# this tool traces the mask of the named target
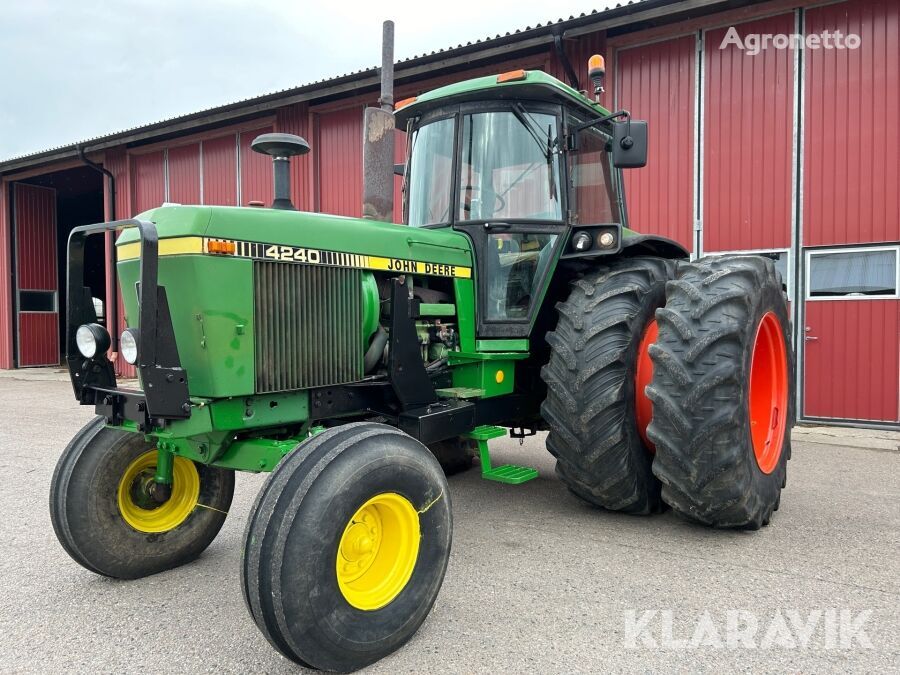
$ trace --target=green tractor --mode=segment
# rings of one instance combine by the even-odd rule
[[[512,486],[536,477],[531,467],[491,465],[488,441],[508,433],[518,439],[545,429],[560,480],[579,498],[610,511],[647,515],[666,508],[708,526],[755,529],[767,524],[780,501],[794,420],[794,366],[785,294],[772,260],[748,255],[693,260],[677,242],[628,230],[621,170],[646,164],[647,124],[604,109],[590,97],[542,72],[520,70],[453,84],[398,104],[392,124],[408,132],[407,162],[403,170],[405,224],[298,212],[291,207],[287,176],[290,158],[310,149],[299,137],[268,133],[253,144],[276,159],[274,208],[163,206],[128,220],[76,228],[69,240],[67,357],[76,399],[98,414],[66,447],[53,476],[50,503],[55,534],[73,559],[96,574],[134,580],[195,559],[213,540],[230,510],[236,471],[271,472],[248,517],[240,580],[251,618],[278,651],[300,665],[345,672],[372,663],[406,644],[428,615],[441,586],[451,550],[452,518],[446,473],[469,468],[479,455],[482,477]],[[97,320],[84,278],[86,237],[119,230],[117,268],[127,324],[117,349],[139,374],[140,390],[119,387],[108,353],[111,335]],[[601,87],[602,66],[594,61],[593,86]]]

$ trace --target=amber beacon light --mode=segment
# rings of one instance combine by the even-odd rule
[[[599,100],[599,95],[605,91],[603,85],[605,74],[605,61],[603,56],[596,54],[589,58],[588,63],[588,75],[594,87],[595,100]]]

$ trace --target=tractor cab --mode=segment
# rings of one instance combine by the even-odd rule
[[[472,242],[480,276],[486,282],[479,285],[479,335],[486,337],[527,337],[548,281],[561,255],[594,256],[619,252],[627,219],[620,166],[642,166],[646,156],[646,128],[643,123],[631,122],[626,111],[614,115],[571,87],[542,72],[519,70],[452,85],[397,103],[396,126],[407,131],[407,163],[404,174],[404,220],[410,226],[428,228],[449,227],[467,234]],[[614,142],[627,136],[626,147]]]

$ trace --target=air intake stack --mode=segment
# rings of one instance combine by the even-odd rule
[[[290,193],[290,157],[309,153],[310,147],[306,140],[296,135],[281,133],[268,133],[257,137],[251,142],[251,147],[255,152],[272,156],[273,160],[274,182],[274,200],[271,207],[277,209],[295,210]]]
[[[393,82],[394,78],[393,69],[394,23],[388,20],[383,25],[381,80],[379,107],[367,107],[364,112],[363,151],[363,195],[362,216],[366,218],[388,222],[393,221],[394,167],[394,137],[395,123],[393,115]]]

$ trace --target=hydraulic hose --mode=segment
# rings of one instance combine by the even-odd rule
[[[368,373],[372,371],[381,359],[389,337],[387,332],[380,324],[364,357],[364,373]]]

